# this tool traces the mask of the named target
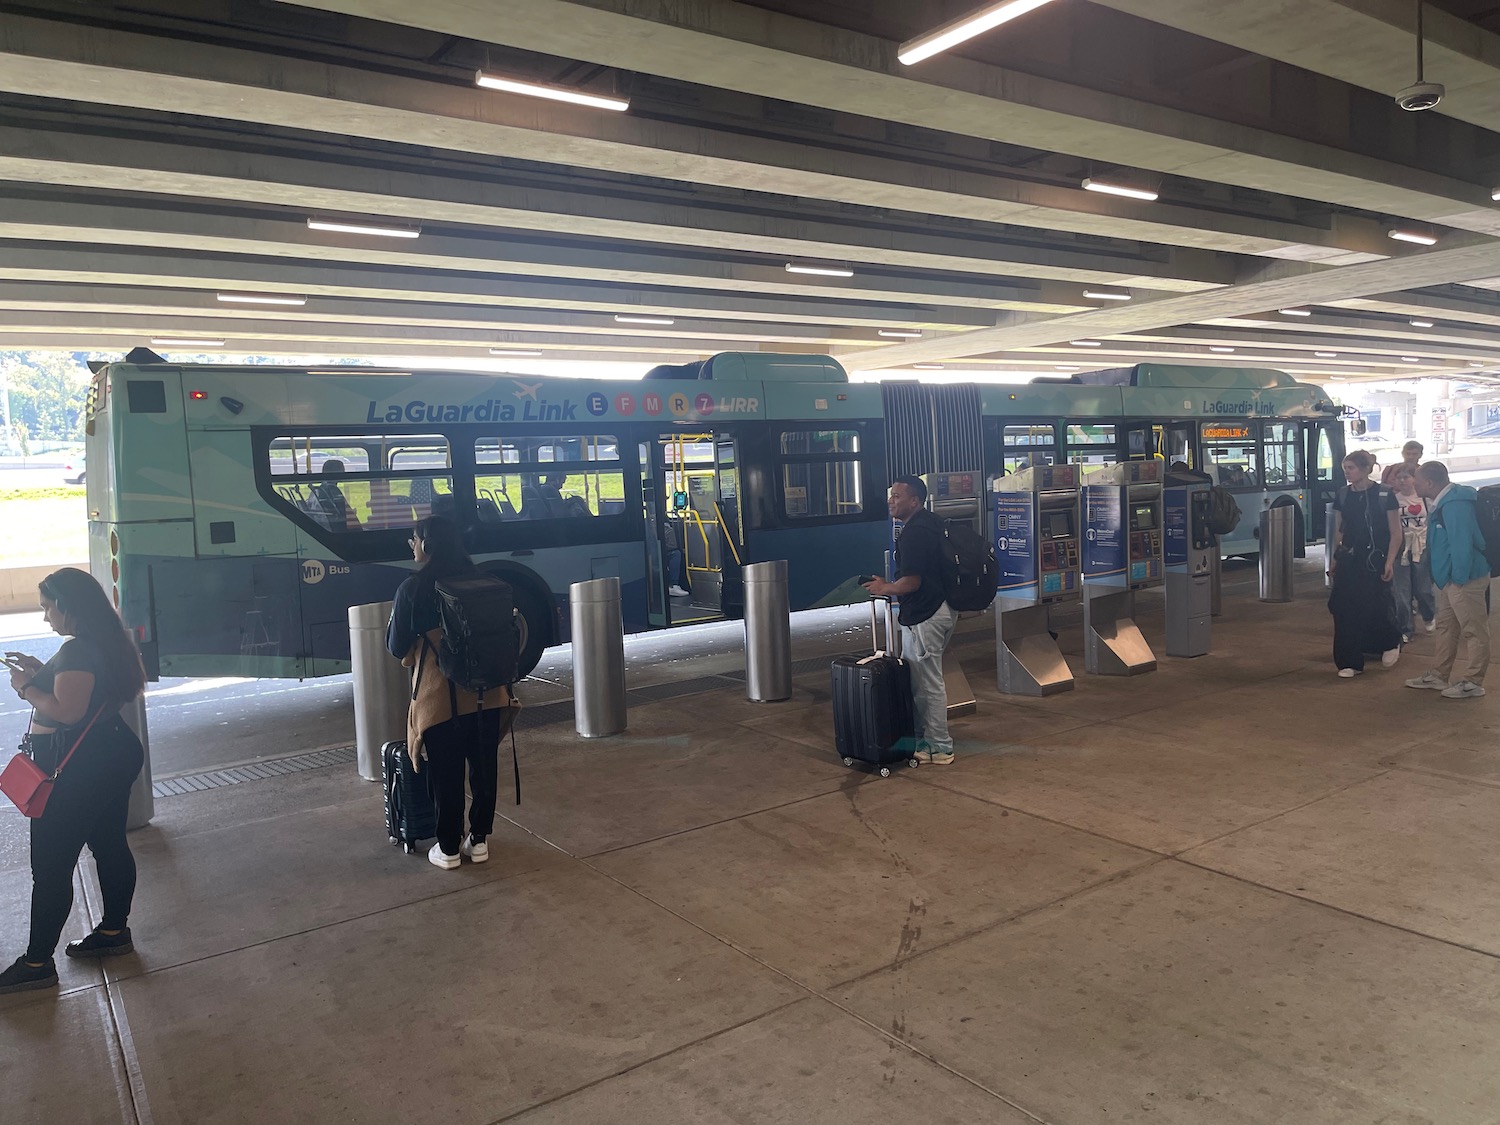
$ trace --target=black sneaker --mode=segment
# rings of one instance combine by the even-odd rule
[[[133,952],[133,944],[130,930],[126,926],[118,934],[108,935],[96,930],[83,939],[69,943],[65,948],[65,955],[76,958],[105,957],[124,955]]]
[[[38,966],[29,965],[23,956],[15,961],[11,966],[0,973],[0,995],[24,991],[48,988],[58,986],[58,977],[54,961],[50,957],[45,964]]]

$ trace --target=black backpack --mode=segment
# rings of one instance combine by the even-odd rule
[[[1478,489],[1475,504],[1476,521],[1484,541],[1484,554],[1489,565],[1490,577],[1500,576],[1500,485],[1490,485]],[[1441,508],[1432,513],[1431,519],[1436,526],[1446,527]]]
[[[1209,510],[1207,523],[1209,531],[1215,535],[1224,535],[1233,531],[1242,518],[1242,512],[1234,494],[1222,486],[1214,485],[1210,490]]]
[[[437,651],[438,666],[451,683],[480,695],[493,688],[513,685],[518,678],[520,654],[519,631],[516,623],[513,588],[495,576],[476,572],[439,579],[434,583],[440,614],[442,635]]]
[[[981,611],[988,608],[996,596],[1000,574],[999,563],[993,546],[966,521],[957,520],[944,523],[944,532],[949,564],[944,599],[955,612]]]

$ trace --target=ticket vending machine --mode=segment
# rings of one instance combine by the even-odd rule
[[[1076,601],[1080,597],[1079,466],[1065,465],[1038,466],[993,480],[991,487],[991,510],[995,547],[1000,566],[1000,587],[996,602],[997,676],[999,690],[1008,694],[1043,696],[1074,689],[1074,678],[1049,629],[1048,612],[1053,604]]]
[[[1166,487],[1163,492],[1163,546],[1165,573],[1165,599],[1166,653],[1170,656],[1193,657],[1210,652],[1212,600],[1212,554],[1215,543],[1213,534],[1209,531],[1210,486],[1206,483]]]
[[[983,532],[983,513],[982,474],[978,472],[925,473],[922,479],[928,490],[927,508],[945,525],[957,521],[967,522],[982,538]],[[948,715],[950,719],[973,713],[977,710],[977,699],[953,650],[952,643],[944,654],[943,665]]]
[[[1156,658],[1133,620],[1135,591],[1160,585],[1164,577],[1162,521],[1162,462],[1153,460],[1124,462],[1087,471],[1084,476],[1081,504],[1083,518],[1082,575],[1084,594],[1085,672],[1103,675],[1133,675],[1156,670]]]

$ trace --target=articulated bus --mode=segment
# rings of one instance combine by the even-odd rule
[[[547,646],[567,641],[568,585],[606,575],[620,578],[625,628],[636,631],[738,616],[743,565],[785,558],[793,610],[862,601],[857,576],[882,570],[892,533],[883,497],[890,478],[907,473],[978,472],[981,480],[1047,459],[1096,464],[1152,456],[1185,462],[1235,491],[1248,518],[1224,544],[1225,553],[1251,552],[1261,507],[1295,503],[1304,542],[1321,538],[1323,505],[1339,482],[1343,430],[1321,392],[1273,371],[1142,366],[1096,377],[1089,385],[992,386],[852,383],[831,357],[729,353],[691,365],[657,368],[638,382],[466,374],[173,365],[141,352],[96,371],[86,412],[90,562],[141,642],[151,675],[309,677],[349,671],[348,606],[387,600],[412,567],[408,539],[416,519],[445,514],[459,524],[476,563],[514,585],[528,672]]]

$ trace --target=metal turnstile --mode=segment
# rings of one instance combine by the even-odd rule
[[[1079,477],[1077,465],[1036,466],[991,482],[991,513],[995,547],[1000,566],[1000,586],[996,604],[997,685],[1006,694],[1043,696],[1074,689],[1074,678],[1049,627],[1049,610],[1054,604],[1076,601],[1080,593]]]
[[[1081,501],[1084,531],[1082,570],[1084,597],[1085,671],[1090,674],[1128,676],[1156,670],[1156,657],[1134,621],[1134,591],[1162,584],[1163,576],[1161,461],[1127,461],[1086,472]]]

